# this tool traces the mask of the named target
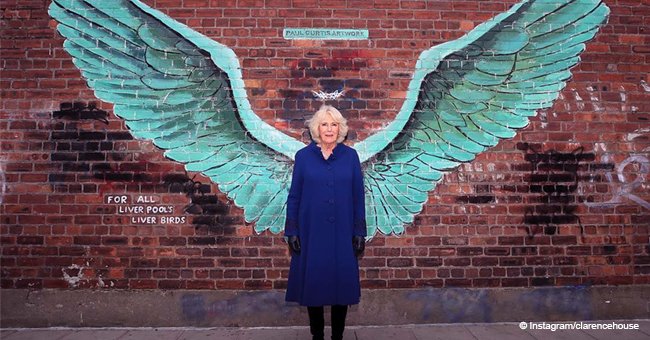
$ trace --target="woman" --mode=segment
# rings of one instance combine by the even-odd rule
[[[348,305],[358,304],[360,297],[359,273],[357,256],[362,255],[365,245],[366,228],[363,179],[358,155],[354,149],[341,143],[348,132],[347,122],[336,108],[324,104],[308,122],[313,142],[296,153],[291,186],[288,194],[285,232],[292,255],[286,295],[286,299],[307,307],[313,339],[324,339],[324,325],[323,306],[331,306],[332,339],[342,339]]]

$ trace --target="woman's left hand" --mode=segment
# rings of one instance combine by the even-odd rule
[[[290,249],[294,254],[299,255],[301,250],[300,240],[298,236],[289,236],[287,241]]]

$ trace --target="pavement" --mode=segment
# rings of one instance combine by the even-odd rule
[[[620,320],[546,322],[524,323],[430,324],[383,326],[350,326],[345,329],[344,340],[443,340],[459,339],[482,340],[540,340],[555,339],[578,340],[650,340],[650,319],[648,320]],[[46,328],[21,329],[9,328],[0,329],[0,340],[123,340],[127,339],[140,340],[190,340],[213,339],[260,340],[288,340],[311,339],[308,327],[265,327],[243,328],[228,327],[212,328]],[[330,336],[328,327],[326,327],[326,340]],[[588,327],[600,327],[600,329],[584,329]],[[638,329],[624,329],[632,327]]]

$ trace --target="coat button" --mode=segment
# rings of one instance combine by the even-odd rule
[[[333,204],[334,204],[334,199],[330,199],[329,198],[328,203]]]
[[[335,220],[336,219],[332,216],[331,216],[328,218],[329,222],[334,222]]]

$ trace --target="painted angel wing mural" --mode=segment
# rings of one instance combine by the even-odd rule
[[[152,140],[170,159],[183,163],[187,170],[200,172],[210,177],[233,202],[244,209],[246,222],[256,222],[255,231],[280,232],[284,226],[286,199],[295,152],[305,145],[267,124],[253,113],[247,98],[238,61],[233,51],[138,1],[54,0],[50,6],[50,15],[59,22],[58,30],[66,39],[64,46],[99,99],[115,104],[115,114],[124,119],[134,137]],[[365,172],[368,235],[399,233],[421,211],[430,191],[443,174],[497,143],[500,139],[515,136],[515,129],[524,127],[537,110],[550,107],[570,76],[569,69],[579,61],[579,55],[607,18],[608,8],[598,0],[527,0],[478,27],[460,39],[431,48],[421,54],[405,101],[395,121],[382,131],[356,144]]]
[[[355,145],[365,169],[368,235],[374,235],[377,229],[386,234],[393,233],[400,234],[421,210],[430,192],[444,173],[474,159],[476,155],[497,144],[499,140],[514,137],[517,129],[525,127],[538,109],[550,108],[571,75],[569,70],[579,62],[579,56],[585,49],[585,42],[593,38],[599,27],[605,23],[610,9],[600,0],[530,0],[519,3],[506,12],[480,25],[459,39],[436,46],[423,52],[418,59],[414,76],[410,83],[406,99],[395,120],[382,131]]]
[[[152,140],[155,145],[165,150],[166,157],[185,164],[186,170],[204,173],[219,185],[219,189],[244,210],[246,221],[257,221],[256,228],[258,232],[268,229],[277,234],[284,228],[286,198],[295,152],[305,145],[270,126],[253,113],[247,98],[238,60],[232,50],[196,32],[138,1],[110,1],[54,0],[49,7],[49,14],[59,22],[58,30],[66,39],[64,46],[98,98],[114,104],[114,113],[125,120],[128,128],[135,137]]]

